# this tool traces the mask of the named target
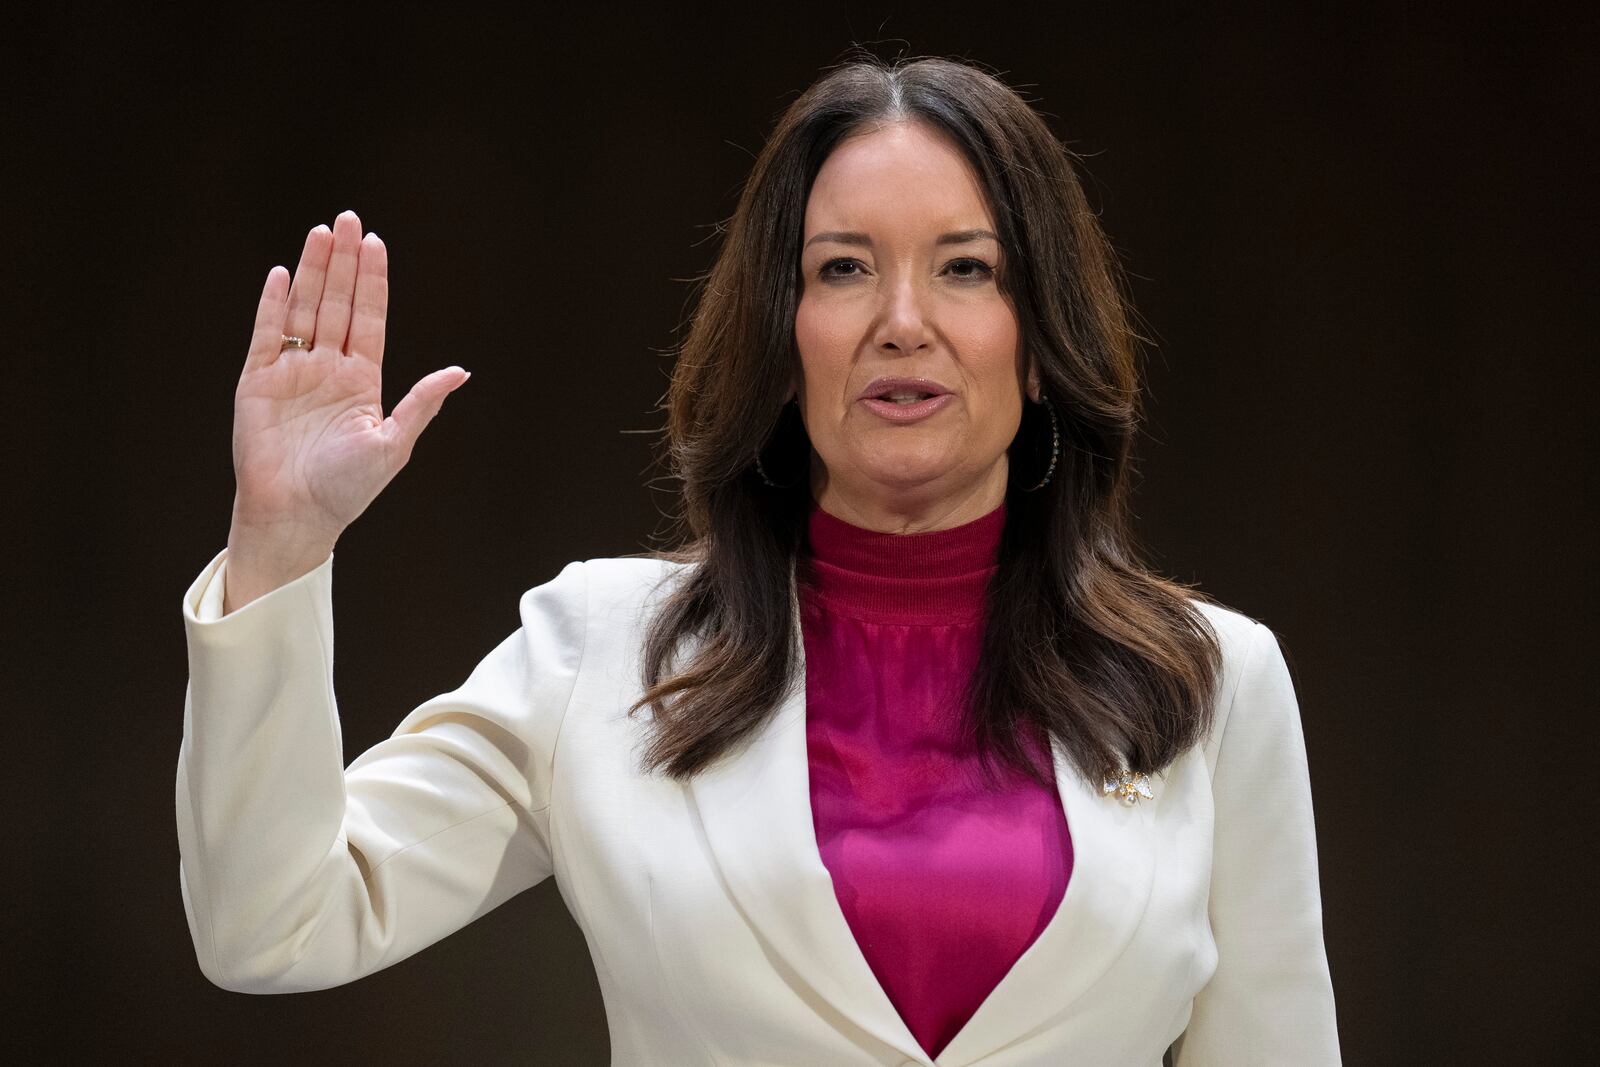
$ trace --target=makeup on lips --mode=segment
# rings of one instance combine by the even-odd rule
[[[953,402],[954,394],[941,384],[927,378],[887,377],[874,380],[862,393],[859,400],[870,412],[892,422],[911,422],[927,417]]]

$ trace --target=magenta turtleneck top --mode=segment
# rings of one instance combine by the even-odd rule
[[[870,968],[921,1046],[935,1058],[1048,923],[1064,894],[1073,864],[1072,844],[1058,794],[1009,771],[1000,792],[987,788],[978,773],[977,752],[961,738],[959,696],[980,654],[986,584],[994,573],[1005,511],[1004,503],[984,517],[950,529],[901,536],[860,528],[813,506],[807,527],[815,586],[800,586],[801,616],[806,659],[807,735],[812,816],[822,860],[830,872],[841,909]],[[1044,747],[1029,745],[1043,769],[1051,767]]]

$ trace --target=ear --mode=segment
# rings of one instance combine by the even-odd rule
[[[1041,402],[1041,388],[1039,375],[1036,367],[1030,367],[1027,377],[1027,383],[1026,392],[1029,399],[1036,403]]]

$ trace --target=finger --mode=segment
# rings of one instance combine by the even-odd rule
[[[381,366],[385,337],[385,329],[388,297],[387,256],[385,245],[375,233],[368,233],[360,245],[357,274],[347,350],[350,355],[365,358]]]
[[[446,396],[466,381],[470,374],[458,366],[452,366],[432,373],[420,380],[394,408],[384,427],[403,459],[409,458],[411,451],[422,432],[440,410]]]
[[[346,210],[337,217],[333,229],[333,244],[320,304],[317,311],[315,341],[316,347],[344,348],[350,320],[357,266],[357,257],[361,235],[361,223],[355,212]]]
[[[326,225],[317,225],[308,234],[289,294],[287,315],[282,333],[301,337],[309,343],[313,337],[316,325],[316,311],[323,290],[327,264],[332,244],[332,233]]]
[[[289,273],[283,266],[274,266],[269,272],[258,304],[250,347],[246,360],[246,366],[271,364],[281,350],[281,339],[286,314],[289,285]]]

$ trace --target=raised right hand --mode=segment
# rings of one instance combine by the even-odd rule
[[[408,461],[416,441],[449,394],[467,380],[468,372],[455,365],[422,377],[385,419],[381,402],[381,372],[388,298],[386,248],[374,232],[363,236],[358,215],[348,210],[337,217],[331,232],[325,224],[310,230],[291,286],[288,271],[277,265],[269,272],[259,304],[251,344],[236,392],[233,446],[236,492],[229,542],[228,611],[313,568],[327,556],[338,538]],[[282,348],[282,335],[298,336],[311,343],[310,349]]]

